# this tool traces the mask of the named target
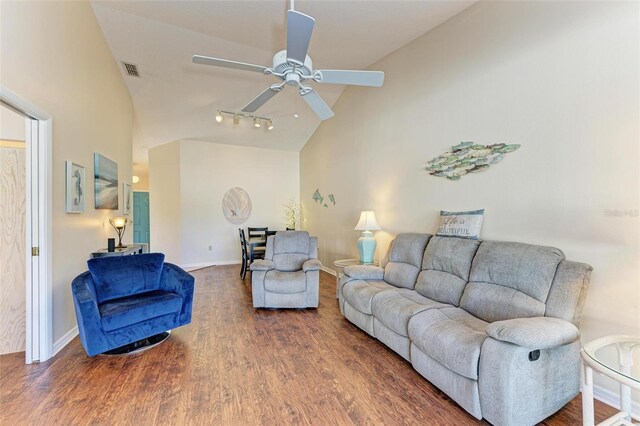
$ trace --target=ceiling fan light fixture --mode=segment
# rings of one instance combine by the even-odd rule
[[[256,128],[260,128],[261,126],[261,125],[260,121],[258,117],[255,117],[254,120],[254,127]]]
[[[239,125],[240,121],[240,118],[238,114],[234,114],[233,119],[233,124],[235,125]]]
[[[215,120],[216,118],[216,122],[221,123],[223,120],[223,116],[220,111],[218,111]]]

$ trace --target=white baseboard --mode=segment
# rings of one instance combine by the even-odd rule
[[[78,326],[76,326],[70,330],[53,344],[53,352],[52,357],[56,355],[79,334]]]
[[[224,265],[241,264],[241,260],[229,260],[217,261],[197,263],[185,264],[178,265],[184,269],[198,269],[203,268],[220,265]]]
[[[321,270],[330,274],[334,276],[336,276],[336,271],[328,268],[323,265],[321,266]]]
[[[593,394],[595,399],[617,409],[621,408],[620,407],[620,401],[619,394],[615,392],[609,390],[601,386],[594,385]],[[631,411],[634,416],[640,416],[640,402],[636,401],[632,401]]]

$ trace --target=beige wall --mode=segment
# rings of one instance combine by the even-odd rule
[[[251,226],[260,227],[265,226],[277,230],[285,230],[284,205],[293,197],[299,197],[299,153],[194,141],[178,141],[151,149],[149,167],[150,177],[151,232],[152,250],[171,253],[170,261],[185,265],[240,262],[240,252],[237,228]],[[222,199],[227,190],[236,186],[244,188],[250,195],[252,202],[252,212],[250,218],[242,225],[235,225],[227,221],[222,212]],[[159,242],[157,234],[164,234]],[[179,172],[179,179],[174,178]]]
[[[70,289],[71,280],[86,269],[86,262],[91,252],[106,245],[106,239],[116,235],[106,220],[119,212],[93,209],[93,152],[99,152],[117,162],[120,181],[131,182],[131,167],[132,103],[119,71],[88,2],[1,2],[0,83],[53,116],[53,143],[52,150],[53,172],[53,341],[55,342],[77,325]],[[87,179],[85,213],[79,214],[65,214],[65,160],[71,160],[85,166]],[[131,241],[131,232],[126,232],[125,242]],[[120,203],[122,203],[122,191],[120,186]]]
[[[640,334],[640,153],[639,2],[480,2],[371,67],[387,73],[383,89],[348,88],[334,107],[336,117],[323,123],[301,152],[301,196],[306,205],[308,230],[319,236],[321,261],[330,268],[336,258],[357,257],[356,244],[359,232],[353,230],[362,209],[373,209],[384,231],[376,233],[379,246],[385,248],[392,235],[404,231],[435,232],[439,210],[487,209],[481,237],[491,240],[505,240],[558,246],[568,258],[589,263],[595,268],[583,319],[583,341],[614,333]],[[468,140],[483,144],[501,142],[523,145],[489,170],[453,182],[427,175],[426,162],[456,143]],[[316,190],[336,195],[337,207],[326,209],[313,203],[310,196]]]
[[[166,261],[177,264],[181,264],[180,243],[181,239],[180,228],[181,212],[180,175],[180,141],[159,146],[149,151],[150,171],[149,175],[150,235],[150,251],[164,253]]]

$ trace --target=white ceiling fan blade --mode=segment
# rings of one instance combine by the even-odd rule
[[[320,83],[342,84],[363,86],[382,87],[384,80],[384,72],[378,71],[367,71],[345,70],[319,70],[315,72],[320,78],[314,78],[314,80]]]
[[[197,55],[194,55],[192,59],[193,63],[200,64],[209,65],[227,68],[263,73],[267,68],[262,66],[251,64],[228,60],[216,58]]]
[[[264,91],[242,109],[242,112],[252,113],[256,111],[280,91],[270,87]]]
[[[307,93],[302,95],[303,98],[309,106],[321,120],[325,120],[330,118],[334,116],[333,112],[330,108],[318,94],[311,88]]]
[[[313,18],[309,16],[290,9],[287,13],[287,44],[286,48],[287,54],[287,61],[302,65],[304,64],[311,38],[315,22]]]

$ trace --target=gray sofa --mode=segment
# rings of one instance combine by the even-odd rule
[[[347,319],[406,359],[424,377],[448,395],[475,418],[483,418],[495,425],[532,425],[553,414],[579,393],[580,341],[577,323],[586,294],[592,268],[588,265],[565,260],[563,252],[556,248],[509,242],[483,241],[408,233],[398,235],[392,242],[383,266],[350,266],[345,269],[339,287],[339,301],[341,312]]]
[[[317,258],[317,238],[309,236],[308,232],[300,231],[281,231],[267,238],[267,242],[264,260],[255,260],[250,267],[252,274],[252,290],[253,306],[257,308],[318,308],[319,296],[319,271],[322,265]]]

